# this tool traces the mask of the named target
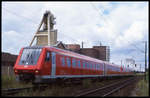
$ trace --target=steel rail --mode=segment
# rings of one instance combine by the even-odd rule
[[[113,84],[108,85],[104,87],[102,87],[92,90],[88,91],[84,93],[82,93],[76,96],[76,97],[83,96],[93,93],[94,93],[101,90],[108,88],[109,88],[118,84],[123,83],[125,82],[133,79],[133,76],[132,78],[122,81],[117,82]],[[105,94],[105,96],[106,96],[106,95]]]
[[[3,89],[2,91],[2,95],[9,95],[19,93],[21,91],[29,89],[32,89],[34,87],[25,87],[23,88],[13,88]]]
[[[135,81],[137,79],[133,79],[135,80],[127,81],[128,82],[119,87],[109,92],[102,96],[104,97],[109,95],[115,92],[129,84],[133,82],[131,81]]]
[[[135,80],[139,79],[143,77],[136,77],[132,80],[130,81],[126,81],[128,82],[119,87],[109,92],[104,95],[103,96],[103,97],[106,96],[110,95],[115,92],[129,84],[134,83],[131,81],[137,81]]]
[[[10,95],[18,93],[24,90],[36,89],[39,88],[44,87],[48,87],[46,86],[33,86],[31,87],[18,88],[14,88],[2,89],[2,95]]]

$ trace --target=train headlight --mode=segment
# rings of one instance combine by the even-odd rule
[[[15,70],[15,73],[18,73],[18,70]]]
[[[36,69],[35,73],[39,73],[38,69],[37,71]]]

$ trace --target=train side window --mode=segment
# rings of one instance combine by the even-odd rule
[[[88,62],[86,62],[86,67],[88,70]]]
[[[90,69],[92,69],[92,63],[91,62],[90,66],[91,64]]]
[[[92,64],[90,62],[90,70],[92,68]]]
[[[98,63],[98,70],[100,70],[100,65]]]
[[[61,59],[61,63],[64,67],[65,65],[65,60],[63,56]]]
[[[86,68],[86,61],[84,61],[84,68]]]
[[[85,61],[83,61],[83,68],[85,68]]]
[[[90,70],[90,63],[88,61],[88,67]]]
[[[96,64],[96,70],[98,70],[98,64]]]
[[[97,64],[97,70],[99,70],[99,64]]]
[[[92,63],[92,69],[94,69],[94,63]]]
[[[74,68],[76,65],[76,60],[74,59],[72,59],[72,64]]]
[[[93,68],[95,71],[95,64],[93,62]]]
[[[85,68],[87,68],[87,64],[85,60]]]
[[[93,70],[95,70],[95,64],[93,62]]]
[[[87,67],[89,70],[89,63],[87,61]]]
[[[67,64],[69,68],[71,65],[70,58],[67,57]]]
[[[97,63],[96,65],[96,71],[97,69]]]
[[[89,69],[91,69],[91,61],[89,64]]]
[[[78,60],[78,65],[79,69],[81,65],[80,63],[80,60]]]
[[[46,55],[45,61],[49,61],[50,59],[50,52],[47,52]]]

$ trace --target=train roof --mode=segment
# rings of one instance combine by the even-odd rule
[[[27,46],[25,47],[23,48],[25,49],[41,49],[45,46]]]
[[[79,54],[69,50],[66,50],[51,46],[28,46],[23,48],[28,49],[37,49],[48,48],[53,51],[57,52],[61,54],[73,57],[80,58],[81,59],[86,58],[86,60],[100,62],[98,63],[103,63],[108,64],[112,66],[121,67],[118,65],[114,64],[104,61],[94,58],[81,54]]]
[[[81,54],[76,53],[72,51],[68,50],[61,49],[56,47],[52,47],[46,46],[46,48],[51,48],[52,49],[53,48],[55,52],[55,49],[57,53],[58,52],[62,54],[70,56],[75,57],[82,59],[85,58],[90,61],[96,61],[96,62],[108,64],[112,66],[121,67],[115,64],[112,64],[108,62],[104,61],[94,58]]]

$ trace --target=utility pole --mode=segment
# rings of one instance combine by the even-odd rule
[[[147,41],[145,41],[145,81],[146,79],[146,73],[147,61]]]
[[[121,61],[121,67],[122,65],[122,59]]]
[[[102,46],[101,42],[100,41],[100,46]]]
[[[82,49],[83,47],[83,40],[82,42]]]
[[[141,63],[140,65],[140,74],[141,72]]]

